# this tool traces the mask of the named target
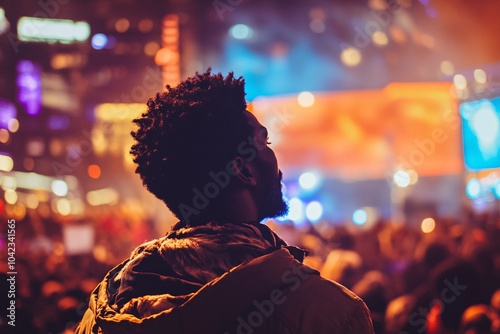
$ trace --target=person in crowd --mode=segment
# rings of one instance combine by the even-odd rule
[[[131,151],[139,174],[146,188],[165,204],[180,220],[165,236],[140,245],[129,258],[110,271],[90,296],[89,307],[75,332],[80,333],[365,333],[374,333],[369,311],[361,299],[345,287],[333,281],[322,278],[316,270],[302,264],[306,251],[288,245],[261,221],[282,215],[288,210],[281,191],[282,174],[268,139],[267,131],[247,108],[244,90],[244,80],[233,75],[212,74],[210,70],[186,80],[149,100],[147,111],[134,121],[139,127],[132,135],[135,141]]]

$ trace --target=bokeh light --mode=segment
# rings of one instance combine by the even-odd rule
[[[362,59],[361,52],[357,49],[352,47],[348,47],[348,48],[343,49],[340,55],[340,58],[343,64],[349,67],[353,67],[358,66]]]
[[[144,47],[144,54],[146,54],[148,56],[155,56],[155,55],[160,48],[160,45],[156,42],[152,41],[147,43],[146,44]]]
[[[373,33],[372,37],[372,41],[375,45],[379,46],[383,46],[387,45],[389,41],[387,36],[384,32],[380,31],[377,31]]]
[[[358,209],[353,213],[352,218],[353,222],[357,225],[363,225],[367,222],[368,216],[367,212],[363,209]]]
[[[94,164],[88,165],[87,172],[89,176],[90,177],[94,179],[98,179],[101,175],[101,169],[98,165]]]
[[[13,159],[9,156],[0,154],[0,171],[10,172],[13,168],[14,167],[14,163]]]
[[[16,191],[11,189],[9,189],[5,191],[4,196],[6,203],[13,205],[18,201],[18,196]]]
[[[8,143],[10,139],[10,132],[5,129],[0,129],[0,142],[4,144]]]
[[[467,182],[466,187],[466,194],[469,198],[474,199],[478,198],[480,194],[481,190],[481,185],[479,181],[475,178],[472,178]]]
[[[51,188],[53,193],[58,196],[66,196],[68,193],[68,186],[66,182],[62,180],[53,180],[51,184]]]
[[[13,118],[8,121],[8,130],[13,133],[17,132],[19,129],[19,121],[15,118]]]
[[[435,220],[432,218],[424,218],[421,224],[421,229],[423,233],[431,233],[435,228]]]
[[[120,33],[124,33],[125,32],[129,29],[130,25],[130,21],[129,20],[125,18],[120,18],[122,19],[117,20],[115,24],[115,30]]]
[[[443,74],[449,76],[453,75],[455,70],[454,67],[454,65],[450,62],[452,61],[444,60],[446,61],[442,61],[440,65],[440,69]]]
[[[253,34],[253,30],[248,26],[244,24],[237,24],[233,26],[232,26],[229,31],[230,34],[233,38],[242,40],[243,39],[247,39],[251,38]]]
[[[487,81],[487,76],[484,70],[480,69],[475,69],[473,74],[474,76],[475,81],[480,84],[485,84]]]
[[[57,200],[57,205],[56,203],[57,210],[61,215],[66,216],[70,214],[71,212],[71,205],[68,199],[64,198],[61,198]]]
[[[97,50],[100,50],[104,48],[108,42],[108,38],[105,34],[99,33],[97,34],[96,34],[92,37],[91,42],[92,47]]]
[[[311,172],[306,172],[300,175],[298,180],[299,184],[303,189],[308,189],[306,190],[312,189],[317,186],[318,182],[318,177],[315,173]]]
[[[393,180],[396,186],[403,188],[404,188],[410,185],[411,181],[411,177],[409,173],[405,171],[401,170],[400,170],[396,172],[393,177]]]
[[[323,207],[321,203],[317,201],[313,201],[313,202],[308,203],[305,210],[307,219],[313,223],[318,221],[322,217],[323,213]]]
[[[297,97],[299,105],[302,107],[309,107],[313,106],[315,102],[315,98],[313,94],[310,92],[304,91],[306,92],[303,92],[299,93],[298,97]]]
[[[461,74],[455,74],[453,78],[453,82],[456,89],[460,90],[464,90],[467,86],[467,80],[465,76]]]
[[[304,204],[300,199],[296,198],[293,198],[289,200],[289,210],[288,215],[284,218],[287,219],[294,221],[292,222],[298,223],[302,222],[304,218]]]

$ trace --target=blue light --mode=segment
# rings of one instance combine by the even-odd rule
[[[91,42],[92,47],[97,50],[103,49],[106,45],[108,41],[108,37],[105,35],[101,33],[100,33],[93,35]]]
[[[481,190],[481,186],[479,182],[476,178],[473,178],[469,180],[466,186],[466,194],[469,198],[474,199],[478,198],[480,194]]]
[[[368,216],[366,211],[362,209],[357,209],[353,214],[352,218],[353,222],[357,225],[364,225],[367,221]]]
[[[253,30],[251,28],[244,24],[238,24],[233,26],[232,26],[229,31],[231,36],[236,39],[246,39],[250,38],[253,34]]]

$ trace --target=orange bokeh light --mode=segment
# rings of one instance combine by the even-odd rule
[[[101,169],[98,165],[92,164],[93,165],[89,165],[87,170],[89,177],[94,178],[92,179],[97,179],[100,177],[101,173]]]

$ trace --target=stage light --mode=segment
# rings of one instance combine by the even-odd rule
[[[90,25],[86,22],[76,22],[69,20],[53,19],[33,17],[21,17],[18,22],[17,28],[18,36],[21,41],[54,42],[68,43],[75,42],[82,42],[87,40],[90,34]]]
[[[306,216],[308,220],[312,222],[316,222],[322,217],[323,213],[323,207],[320,202],[316,201],[314,201],[309,203],[306,207]]]
[[[170,61],[173,56],[173,52],[168,48],[161,48],[156,51],[155,58],[155,63],[159,66],[163,66],[168,65]]]
[[[460,74],[456,74],[455,76],[454,74],[453,81],[454,85],[457,90],[464,90],[467,86],[467,80],[464,75]]]
[[[484,84],[487,82],[487,77],[485,71],[481,69],[475,69],[474,72],[474,78],[477,83]]]
[[[300,186],[304,189],[308,190],[312,189],[317,186],[318,182],[318,178],[316,174],[312,172],[306,172],[302,174],[301,174],[298,180]]]
[[[17,116],[17,110],[15,105],[11,101],[3,99],[0,98],[0,128],[9,129],[9,124],[11,120],[16,118]]]
[[[13,133],[17,132],[19,129],[19,121],[15,118],[13,118],[8,121],[8,130]]]
[[[99,33],[97,34],[96,34],[92,37],[91,44],[94,49],[99,50],[103,49],[106,45],[108,41],[108,37],[105,34]]]
[[[6,18],[4,9],[1,6],[0,8],[0,35],[1,35],[8,31],[8,30],[10,26],[10,22]]]
[[[377,31],[373,33],[372,37],[372,41],[375,45],[380,46],[384,46],[388,44],[388,38],[386,34],[381,31]]]
[[[352,218],[353,222],[357,225],[363,225],[367,222],[368,216],[367,212],[363,209],[358,209],[353,213]]]
[[[129,20],[125,18],[120,18],[122,19],[117,20],[115,24],[115,29],[116,31],[121,33],[125,32],[129,29],[130,25],[130,24]]]
[[[15,190],[9,189],[10,190],[6,190],[4,194],[4,198],[7,203],[13,205],[17,203],[18,197],[17,193]]]
[[[62,180],[55,180],[51,182],[51,189],[54,194],[58,196],[66,196],[68,192],[68,186],[66,182]]]
[[[499,133],[500,128],[500,124],[494,105],[489,101],[485,100],[481,102],[477,111],[472,118],[472,128],[478,137],[480,146],[484,147],[485,151],[491,152],[496,154],[497,146],[497,140]]]
[[[357,66],[361,62],[362,58],[360,51],[357,49],[352,47],[348,47],[348,48],[343,49],[340,55],[340,58],[343,64],[349,67],[353,67]]]
[[[101,175],[101,169],[98,165],[92,164],[93,165],[89,165],[87,170],[89,177],[93,178],[94,179],[98,179]]]
[[[300,106],[306,108],[306,107],[310,107],[315,103],[315,99],[314,95],[310,92],[304,91],[299,94],[297,99]]]
[[[421,225],[421,229],[423,233],[428,233],[432,232],[435,228],[435,220],[432,218],[426,218],[422,221]]]
[[[10,132],[5,129],[0,129],[0,143],[7,144],[9,142],[10,138]]]
[[[251,28],[244,24],[239,24],[232,26],[230,29],[230,34],[233,38],[238,39],[246,39],[250,38],[253,34],[253,30]]]
[[[13,168],[14,164],[13,159],[9,156],[0,154],[0,171],[10,172]]]
[[[466,194],[469,198],[474,199],[478,198],[480,194],[481,190],[481,186],[479,182],[476,178],[472,178],[467,182],[466,187]]]
[[[56,205],[57,210],[61,215],[66,216],[70,214],[71,212],[71,205],[68,199],[64,198],[60,198],[62,199],[58,199]]]
[[[407,187],[411,182],[411,178],[408,172],[401,170],[400,170],[396,172],[393,177],[393,180],[396,185],[397,186],[403,188]]]

